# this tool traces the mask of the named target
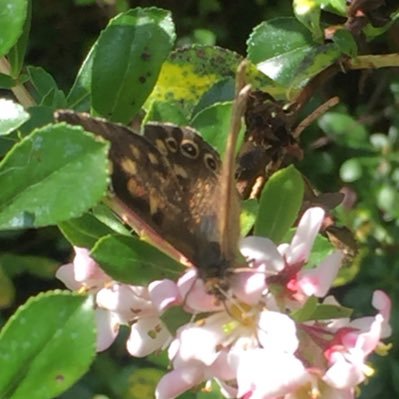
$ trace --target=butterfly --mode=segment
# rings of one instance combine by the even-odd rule
[[[228,140],[226,162],[222,162],[218,153],[193,129],[169,124],[150,123],[145,126],[142,135],[125,126],[85,114],[67,110],[60,110],[54,115],[57,121],[79,126],[111,142],[109,156],[112,166],[112,208],[141,235],[146,235],[163,249],[173,255],[177,254],[188,260],[197,270],[198,277],[203,280],[207,291],[218,296],[230,287],[228,280],[234,266],[240,231],[239,226],[240,202],[234,179],[235,136]],[[235,102],[233,109],[232,130],[238,132],[244,101],[245,93],[240,100]]]

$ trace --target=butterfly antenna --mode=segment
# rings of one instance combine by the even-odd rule
[[[236,92],[233,104],[230,132],[227,141],[221,177],[222,186],[221,191],[222,202],[220,212],[220,234],[222,238],[221,244],[223,253],[228,254],[229,249],[233,248],[230,238],[235,241],[238,240],[239,230],[239,219],[238,198],[235,186],[235,168],[236,148],[238,137],[241,127],[241,122],[245,109],[248,96],[251,88],[249,84],[246,84],[246,71],[248,63],[245,59],[240,64],[237,70],[236,79]],[[237,215],[237,220],[232,220],[231,215]]]

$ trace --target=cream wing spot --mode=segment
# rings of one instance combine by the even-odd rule
[[[156,139],[155,141],[155,145],[159,152],[165,156],[167,156],[168,152],[168,150],[164,142],[160,139]]]
[[[174,166],[173,164],[173,169],[176,175],[181,178],[186,179],[189,177],[187,172],[185,168],[180,165],[176,164]]]
[[[148,158],[152,165],[159,165],[159,160],[155,153],[149,152],[147,155]]]
[[[144,187],[137,182],[135,178],[130,178],[127,183],[127,187],[129,192],[131,193],[133,197],[145,198],[146,194],[146,191]]]
[[[131,159],[127,158],[125,158],[121,160],[120,164],[123,170],[127,173],[131,175],[136,175],[137,173],[137,163]]]
[[[141,153],[140,149],[135,146],[131,144],[130,143],[129,147],[132,154],[135,159],[139,159],[141,155]]]
[[[152,216],[156,214],[158,211],[160,207],[160,204],[159,199],[154,193],[150,193],[149,198],[149,203],[150,213]]]

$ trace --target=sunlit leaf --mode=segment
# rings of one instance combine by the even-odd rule
[[[80,215],[103,197],[107,189],[108,177],[108,160],[107,155],[108,143],[98,141],[79,127],[73,127],[63,124],[59,124],[38,129],[14,146],[0,164],[0,185],[2,189],[0,193],[0,229],[9,229],[44,226],[54,224]]]
[[[7,397],[15,399],[52,399],[68,388],[87,371],[95,355],[95,333],[94,314],[90,299],[67,292],[49,292],[32,298],[25,304],[21,306],[0,332],[0,395],[3,398]]]
[[[304,185],[302,176],[294,167],[290,166],[277,172],[269,179],[262,192],[259,207],[254,233],[268,238],[279,244],[296,219],[302,203],[304,191]]]
[[[27,120],[29,119],[29,115],[20,104],[14,103],[13,101],[4,99],[0,99],[0,136],[3,135],[9,134],[20,126]]]
[[[131,284],[140,285],[147,284],[153,280],[169,277],[175,278],[182,271],[183,266],[161,252],[153,246],[138,238],[122,236],[111,235],[100,239],[93,249],[91,254],[106,272],[116,280]]]
[[[1,28],[0,39],[0,57],[6,54],[17,41],[23,31],[25,20],[27,16],[28,0],[0,0],[0,24]]]
[[[94,53],[91,84],[92,88],[92,106],[95,112],[114,121],[127,123],[135,116],[152,90],[156,81],[163,62],[172,48],[175,39],[174,26],[169,12],[155,8],[136,8],[121,14],[112,19],[105,30],[100,35]]]

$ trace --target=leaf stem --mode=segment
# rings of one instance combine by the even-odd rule
[[[26,108],[36,105],[35,101],[25,87],[22,84],[18,84],[11,89],[18,102]],[[11,71],[10,65],[8,61],[5,57],[1,57],[0,60],[0,73],[7,74],[5,75],[10,75],[10,71]]]
[[[351,70],[360,69],[374,69],[386,67],[399,67],[399,53],[391,53],[393,54],[373,55],[368,55],[356,57],[349,60],[344,63],[344,67]]]

